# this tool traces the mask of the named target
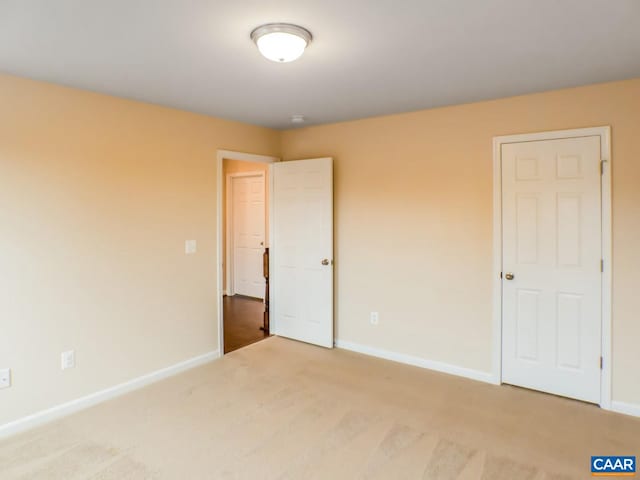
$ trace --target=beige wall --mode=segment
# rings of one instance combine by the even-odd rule
[[[491,367],[492,136],[505,134],[604,125],[612,125],[614,230],[614,400],[640,404],[639,294],[640,270],[640,79],[283,132],[275,131],[86,92],[0,75],[0,326],[0,366],[13,368],[13,388],[0,391],[0,424],[119,383],[217,348],[216,295],[216,152],[218,148],[293,158],[331,156],[335,157],[336,317],[338,339],[488,372]],[[60,351],[76,349],[77,367],[60,371]],[[197,239],[198,254],[184,256],[184,240]],[[368,313],[380,311],[380,325],[369,326]]]
[[[13,368],[13,387],[0,391],[0,424],[214,350],[218,347],[216,312],[216,152],[218,148],[272,155],[279,154],[279,133],[271,130],[8,76],[0,76],[0,326],[0,366]],[[68,348],[76,350],[76,369],[60,370],[60,353]],[[198,254],[184,255],[184,240],[197,239]]]
[[[223,159],[223,172],[225,180],[228,175],[236,173],[257,172],[264,172],[265,178],[265,245],[269,245],[269,208],[268,204],[269,200],[269,164],[263,163],[251,162],[228,159]],[[226,180],[223,184],[224,191],[223,194],[223,277],[223,288],[226,293],[227,290],[227,256],[226,225],[227,201]]]
[[[497,135],[607,125],[612,125],[613,165],[614,275],[613,310],[613,400],[640,404],[640,347],[640,296],[637,291],[640,277],[640,79],[410,113],[286,131],[281,138],[284,159],[327,156],[335,157],[336,326],[338,339],[487,372],[491,369],[492,329],[492,137]],[[369,326],[369,311],[380,311],[380,325]]]

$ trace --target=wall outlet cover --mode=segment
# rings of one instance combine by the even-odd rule
[[[61,366],[62,370],[75,367],[75,352],[72,350],[64,352],[61,355]]]
[[[11,386],[11,370],[8,368],[3,368],[5,369],[0,369],[0,389],[5,388],[7,388]]]
[[[196,240],[186,240],[185,243],[185,254],[192,254],[196,253],[197,249],[197,244]]]

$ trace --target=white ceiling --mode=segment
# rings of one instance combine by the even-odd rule
[[[0,0],[0,71],[275,128],[289,128],[291,114],[305,114],[308,124],[324,123],[640,76],[640,0],[176,0]],[[259,24],[280,21],[300,24],[312,32],[315,39],[300,61],[278,65],[261,57],[248,35]]]

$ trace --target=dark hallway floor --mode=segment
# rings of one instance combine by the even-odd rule
[[[269,336],[259,329],[263,324],[263,320],[264,304],[262,300],[238,295],[233,296],[226,296],[223,298],[224,318],[224,352],[225,354],[261,340]]]

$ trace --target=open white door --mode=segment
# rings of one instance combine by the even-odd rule
[[[333,190],[332,157],[276,163],[272,166],[273,184],[272,209],[271,283],[272,291],[271,316],[275,329],[274,334],[330,348],[333,348]]]

